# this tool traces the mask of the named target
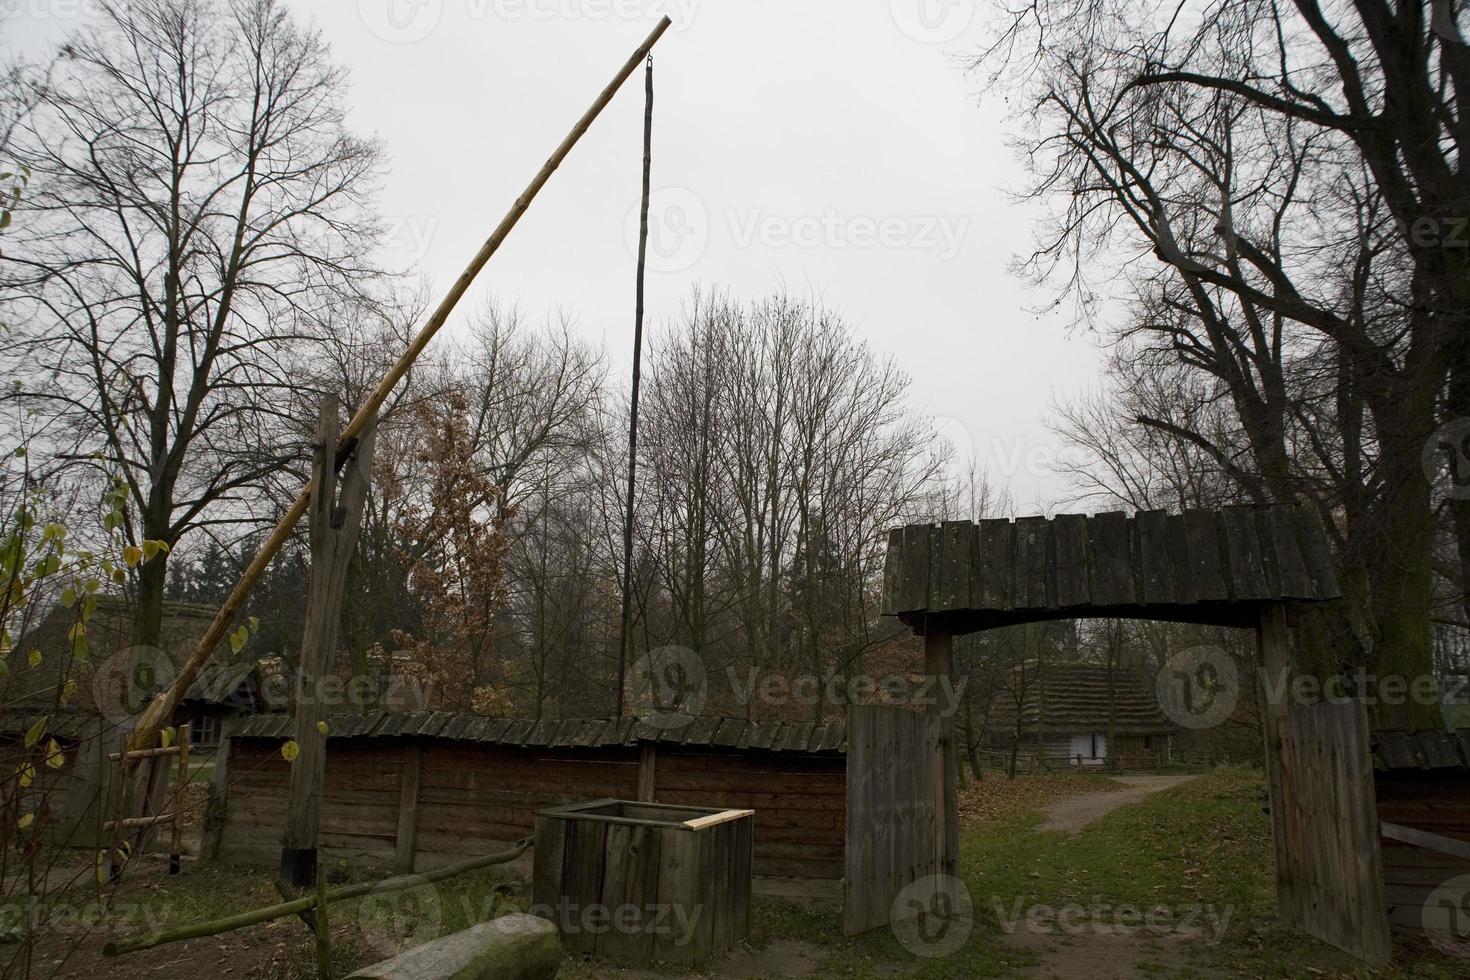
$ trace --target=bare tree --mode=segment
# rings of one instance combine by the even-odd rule
[[[127,537],[174,544],[196,527],[269,516],[252,512],[262,482],[301,449],[287,424],[288,394],[334,305],[361,295],[378,274],[367,262],[376,228],[370,205],[381,157],[376,143],[355,137],[346,129],[345,73],[330,62],[324,42],[269,0],[103,0],[101,23],[70,36],[51,77],[30,79],[37,106],[14,140],[36,170],[21,232],[0,270],[0,285],[18,324],[8,355],[22,401],[64,423],[62,450],[70,462],[127,487]],[[159,635],[166,553],[138,567],[136,643],[155,644]]]
[[[1324,365],[1336,438],[1318,457],[1344,465],[1337,486],[1366,488],[1331,502],[1330,516],[1346,525],[1348,579],[1358,561],[1365,586],[1356,592],[1358,657],[1385,674],[1429,674],[1436,506],[1448,506],[1461,529],[1470,525],[1463,501],[1436,501],[1420,457],[1442,417],[1470,417],[1470,342],[1466,341],[1467,248],[1450,233],[1462,227],[1468,180],[1456,162],[1464,151],[1458,89],[1470,57],[1445,4],[1431,23],[1428,5],[1356,0],[1326,9],[1309,0],[1285,6],[1260,0],[1213,2],[1176,10],[1139,4],[1055,3],[1044,0],[1009,10],[1001,36],[984,58],[1025,92],[1028,135],[1021,140],[1036,173],[1035,196],[1059,202],[1029,267],[1041,276],[1057,276],[1082,299],[1116,268],[1108,255],[1137,259],[1150,252],[1160,265],[1130,261],[1125,268],[1152,319],[1145,322],[1184,363],[1219,380],[1252,453],[1251,466],[1231,475],[1277,500],[1302,495],[1286,425],[1301,408],[1287,395],[1290,363]],[[1382,724],[1426,729],[1441,724],[1431,705],[1379,711]]]

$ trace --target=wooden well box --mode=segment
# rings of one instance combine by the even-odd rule
[[[624,963],[644,964],[656,961],[699,965],[728,950],[748,936],[752,874],[753,810],[727,810],[600,799],[536,812],[532,913],[555,921],[568,953],[596,953]]]

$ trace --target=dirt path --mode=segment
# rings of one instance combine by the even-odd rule
[[[1055,832],[1074,833],[1120,807],[1138,802],[1152,794],[1195,779],[1197,775],[1139,775],[1116,777],[1116,780],[1129,788],[1110,792],[1081,794],[1058,801],[1044,808],[1045,820],[1036,830],[1043,832]]]
[[[1041,961],[1025,970],[1024,976],[1041,980],[1156,980],[1167,977],[1185,976],[1195,980],[1212,980],[1228,975],[1219,971],[1200,967],[1190,950],[1192,940],[1175,936],[1156,936],[1038,934],[1022,929],[1007,937],[1007,943],[1018,948],[1030,949],[1039,955]]]

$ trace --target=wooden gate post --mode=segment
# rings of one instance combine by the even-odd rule
[[[656,776],[657,754],[655,745],[651,743],[645,743],[640,746],[637,792],[637,797],[640,802],[656,802]]]
[[[1257,685],[1263,731],[1264,759],[1270,808],[1279,918],[1285,924],[1298,927],[1301,923],[1296,895],[1288,871],[1290,864],[1282,759],[1283,747],[1281,733],[1282,722],[1289,716],[1289,705],[1284,697],[1290,677],[1289,635],[1285,608],[1278,604],[1267,604],[1262,607],[1257,627],[1258,671],[1260,679]],[[1277,701],[1271,701],[1272,690],[1284,695]]]
[[[315,453],[308,514],[312,556],[304,629],[294,700],[295,740],[300,752],[291,766],[287,821],[280,864],[281,885],[298,892],[315,884],[322,789],[325,777],[326,739],[319,726],[325,715],[319,679],[330,672],[335,655],[346,572],[354,550],[369,478],[376,422],[370,420],[346,463],[340,503],[337,494],[337,469],[343,462],[337,451],[340,429],[338,397],[330,394],[323,398],[315,435]]]
[[[947,683],[953,672],[952,638],[950,634],[926,631],[924,635],[925,669],[933,688],[933,699],[927,709],[932,721],[938,725],[940,736],[940,747],[933,764],[941,769],[934,783],[940,797],[936,800],[936,812],[940,822],[935,836],[941,850],[937,864],[946,875],[956,876],[958,868],[958,826],[956,772],[956,749],[952,717],[946,716],[938,692],[941,683]]]

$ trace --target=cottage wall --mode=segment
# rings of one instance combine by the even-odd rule
[[[345,859],[360,865],[388,867],[394,860],[406,753],[421,753],[414,867],[422,869],[488,853],[531,833],[536,809],[598,798],[637,798],[639,766],[638,747],[553,748],[393,739],[329,739],[321,843],[327,862]],[[843,873],[846,789],[844,756],[823,754],[689,750],[659,746],[655,766],[657,801],[755,809],[754,871],[758,875],[840,879]],[[289,766],[281,756],[278,738],[232,738],[229,762],[230,783],[217,854],[227,860],[270,865],[278,860],[288,798]]]

